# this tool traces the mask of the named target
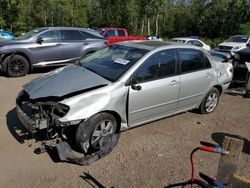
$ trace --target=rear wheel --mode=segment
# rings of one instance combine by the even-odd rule
[[[213,88],[215,87],[211,88],[203,100],[199,108],[201,114],[206,114],[210,113],[214,111],[219,101],[220,93],[217,88]]]
[[[76,142],[79,149],[84,153],[90,153],[94,151],[96,151],[100,149],[100,142],[103,137],[114,135],[116,131],[117,126],[117,122],[115,118],[112,114],[108,113],[100,113],[91,117],[91,118],[84,122],[80,124],[76,132]]]
[[[20,55],[13,55],[15,56],[10,56],[5,59],[3,64],[5,64],[6,68],[5,67],[5,72],[8,76],[12,77],[16,77],[25,76],[28,72],[30,67],[28,62],[26,58]]]

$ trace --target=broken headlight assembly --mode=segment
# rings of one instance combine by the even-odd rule
[[[63,126],[67,126],[76,125],[80,124],[82,120],[73,120],[71,121],[65,122],[61,122],[59,123]]]

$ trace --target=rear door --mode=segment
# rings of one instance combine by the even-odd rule
[[[179,51],[179,55],[181,63],[181,67],[180,65],[181,70],[180,81],[181,81],[180,94],[178,105],[178,108],[183,109],[189,108],[201,103],[202,100],[205,95],[210,88],[215,78],[214,77],[214,73],[210,63],[208,59],[204,53],[202,51],[194,49],[180,49]]]
[[[176,110],[176,108],[179,92],[180,82],[180,78],[177,74],[176,68],[177,60],[177,50],[173,49],[169,50],[164,50],[156,53],[149,57],[135,72],[132,77],[132,83],[129,89],[128,115],[129,123],[131,127],[148,121],[162,117]],[[139,86],[142,89],[138,89]]]
[[[63,42],[63,50],[64,60],[67,61],[73,61],[83,56],[83,46],[89,44],[85,41],[85,37],[80,31],[76,30],[62,30]]]

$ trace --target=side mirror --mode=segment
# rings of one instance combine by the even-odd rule
[[[250,42],[245,45],[248,47],[250,47]]]
[[[135,77],[131,77],[130,82],[131,88],[134,90],[138,90],[139,92],[142,88],[141,85],[137,85],[137,79]]]
[[[44,41],[42,37],[38,37],[36,41],[38,44],[42,44],[43,40]]]

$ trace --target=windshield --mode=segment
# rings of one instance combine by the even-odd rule
[[[80,64],[87,69],[94,72],[99,75],[108,80],[113,82],[116,81],[130,68],[142,57],[148,52],[148,50],[120,45],[115,45],[111,46],[96,52],[80,61]]]
[[[15,38],[15,40],[23,40],[28,39],[43,31],[45,30],[32,30],[34,31],[29,31],[31,32],[25,33],[25,34]]]
[[[249,37],[247,36],[234,36],[225,41],[227,42],[231,42],[242,43],[246,43],[248,41]]]

